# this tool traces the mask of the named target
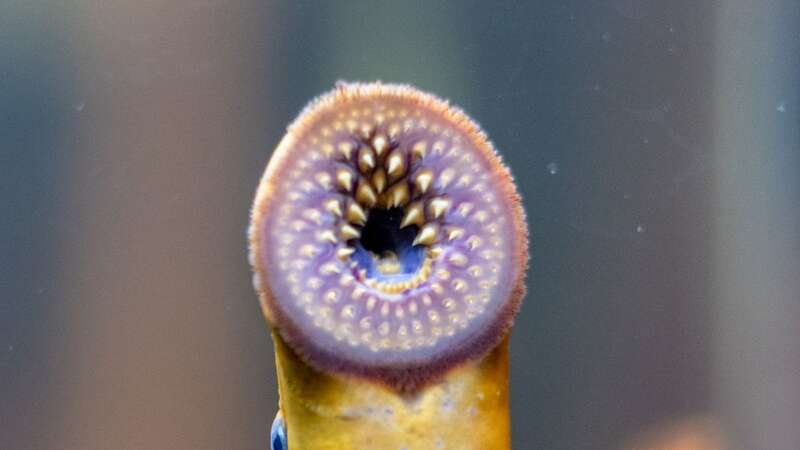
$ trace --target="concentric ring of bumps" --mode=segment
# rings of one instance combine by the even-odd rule
[[[340,83],[333,91],[313,101],[292,124],[274,154],[261,181],[253,208],[249,238],[255,285],[268,320],[303,359],[316,368],[377,379],[401,389],[411,389],[469,358],[482,356],[506,335],[523,295],[528,243],[524,215],[512,178],[477,125],[458,109],[431,95],[403,85]],[[368,253],[361,236],[372,217],[388,211],[400,212],[397,233],[414,232],[402,255]]]

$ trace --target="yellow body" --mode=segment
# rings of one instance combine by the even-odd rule
[[[302,362],[277,333],[273,333],[275,345],[281,409],[286,424],[289,450],[488,450],[510,450],[510,426],[508,406],[508,342],[507,337],[481,361],[471,361],[450,371],[439,381],[426,385],[413,394],[402,394],[388,387],[368,380],[319,372]]]

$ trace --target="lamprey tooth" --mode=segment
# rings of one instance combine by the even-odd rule
[[[397,138],[401,130],[401,126],[397,123],[393,123],[389,125],[388,130],[388,138],[393,139]]]
[[[465,202],[459,205],[457,209],[457,212],[464,217],[467,217],[474,207],[473,203]]]
[[[368,207],[374,206],[377,200],[377,196],[374,191],[370,185],[371,184],[363,179],[359,181],[358,186],[356,193],[356,199],[359,203]]]
[[[394,207],[403,206],[409,202],[410,195],[407,183],[404,181],[400,181],[392,186],[386,193],[386,200],[389,207]]]
[[[438,231],[438,225],[431,223],[429,223],[423,226],[413,241],[412,245],[429,245],[433,244],[436,240]]]
[[[350,202],[348,206],[346,218],[348,222],[357,224],[362,226],[366,223],[367,219],[367,215],[358,203],[354,202]]]
[[[448,168],[443,170],[439,177],[441,187],[446,188],[455,176],[455,172],[452,168]]]
[[[343,248],[339,248],[336,252],[336,256],[341,260],[346,260],[355,252],[355,248],[351,247],[341,247]]]
[[[353,174],[349,170],[342,168],[336,169],[336,176],[337,184],[339,188],[349,193],[352,189],[353,179]]]
[[[378,194],[383,193],[386,186],[387,180],[386,173],[383,168],[378,168],[374,173],[371,180],[374,187]]]
[[[334,244],[338,242],[338,240],[332,230],[325,230],[321,232],[320,232],[317,237],[319,241],[328,242]]]
[[[321,172],[315,176],[316,181],[317,181],[320,186],[327,190],[330,190],[331,186],[331,176],[327,173],[325,172]]]
[[[376,162],[374,151],[370,148],[365,146],[359,150],[358,159],[358,166],[362,173],[367,173],[375,168]]]
[[[439,197],[431,200],[428,204],[428,213],[435,219],[441,217],[447,210],[450,206],[451,202],[448,198]]]
[[[444,252],[443,248],[437,245],[430,248],[429,253],[432,258],[437,258]]]
[[[340,233],[343,239],[346,240],[356,239],[360,237],[361,234],[359,230],[348,224],[343,224],[340,229]]]
[[[411,152],[412,156],[418,159],[423,159],[427,152],[427,141],[420,141],[415,143],[412,147]]]
[[[401,221],[400,226],[401,229],[406,227],[412,224],[416,224],[417,226],[421,226],[424,224],[425,220],[423,211],[422,202],[418,201],[413,203],[406,208],[405,213]]]
[[[329,275],[341,273],[341,268],[337,264],[331,262],[327,263],[326,263],[321,266],[319,271],[321,275]]]
[[[398,149],[396,149],[388,156],[386,164],[388,176],[392,179],[396,179],[401,176],[405,173],[405,162],[403,153]]]
[[[458,252],[456,252],[450,255],[448,260],[453,264],[459,267],[465,266],[468,261],[467,257],[463,254]]]
[[[337,148],[339,152],[344,158],[349,160],[351,157],[354,148],[354,144],[352,142],[346,141],[340,143]]]
[[[342,213],[341,205],[340,201],[336,199],[330,199],[325,201],[324,206],[325,210],[341,218],[343,211]]]
[[[360,129],[361,135],[364,139],[367,139],[373,133],[375,128],[372,124],[368,123],[363,123]]]
[[[372,145],[377,155],[381,156],[384,151],[388,148],[388,141],[386,137],[382,134],[377,134],[372,140]]]
[[[414,185],[418,193],[423,194],[428,190],[433,180],[433,172],[429,169],[420,169],[416,174],[414,178]]]
[[[458,239],[464,236],[464,229],[456,227],[452,227],[447,230],[447,240],[451,241],[457,239]]]

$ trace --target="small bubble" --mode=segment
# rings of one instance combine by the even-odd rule
[[[608,43],[611,41],[612,37],[610,32],[606,31],[601,36],[602,40],[606,43]]]
[[[643,233],[645,231],[645,227],[641,224],[636,226],[636,232],[639,233]]]
[[[558,164],[555,162],[550,162],[552,163],[547,164],[546,168],[551,175],[555,175],[558,173],[559,169]]]
[[[83,111],[86,105],[85,101],[79,101],[73,105],[74,110],[78,112],[79,112]]]
[[[786,102],[784,101],[780,101],[776,106],[776,111],[782,113],[786,112]]]
[[[642,142],[645,144],[649,144],[649,138],[645,137],[643,137]]]
[[[8,351],[10,352],[14,350],[14,346],[12,345],[8,345]]]

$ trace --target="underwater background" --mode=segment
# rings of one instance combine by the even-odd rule
[[[792,0],[745,1],[570,0],[555,2],[111,0],[39,1],[0,1],[0,449],[265,449],[277,403],[272,343],[250,280],[245,235],[253,193],[274,146],[305,103],[340,80],[405,82],[453,101],[483,126],[517,179],[532,230],[528,294],[511,335],[511,403],[514,449],[730,448],[753,449],[800,449],[800,174],[800,4]]]

